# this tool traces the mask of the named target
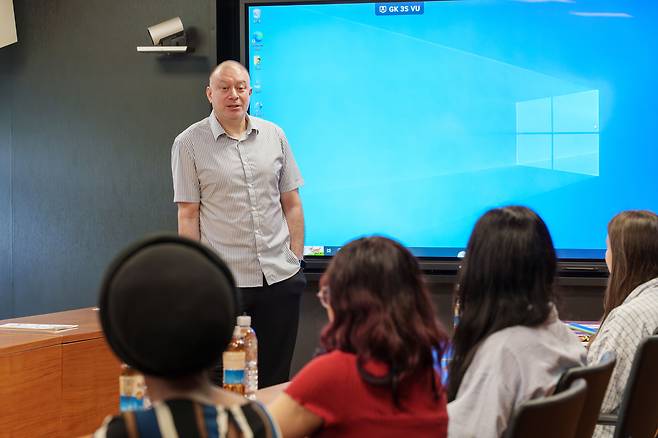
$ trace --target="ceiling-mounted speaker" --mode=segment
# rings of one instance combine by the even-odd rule
[[[17,42],[17,36],[14,13],[13,0],[0,0],[0,48]]]

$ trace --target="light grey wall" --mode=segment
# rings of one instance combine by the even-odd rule
[[[141,2],[90,0],[28,0],[15,3],[19,42],[0,51],[0,317],[18,316],[95,305],[98,282],[107,263],[122,246],[138,237],[161,230],[175,232],[176,217],[172,197],[169,154],[172,140],[184,127],[208,114],[209,108],[204,92],[208,72],[216,62],[216,12],[214,0],[146,0]],[[145,27],[178,15],[190,32],[197,50],[192,55],[170,56],[136,53],[136,46],[150,44]]]

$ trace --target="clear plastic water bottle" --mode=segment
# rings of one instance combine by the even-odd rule
[[[250,399],[255,399],[255,395],[258,388],[258,344],[256,334],[251,325],[251,317],[247,315],[242,315],[237,318],[237,323],[241,330],[242,337],[244,342],[246,356],[245,377],[245,396]]]
[[[235,326],[232,339],[222,356],[223,376],[223,389],[235,392],[242,395],[245,395],[245,377],[246,355],[242,333],[240,326]]]
[[[120,412],[140,410],[150,407],[150,403],[146,391],[146,387],[143,375],[133,368],[123,363],[119,380],[120,394]]]

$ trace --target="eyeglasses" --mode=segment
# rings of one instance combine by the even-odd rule
[[[245,84],[239,84],[235,86],[221,85],[219,85],[218,90],[222,95],[232,93],[234,89],[236,91],[234,92],[238,95],[242,94],[248,91],[249,87]]]
[[[330,290],[328,286],[324,286],[317,292],[316,296],[317,296],[319,300],[321,305],[325,308],[329,308]]]

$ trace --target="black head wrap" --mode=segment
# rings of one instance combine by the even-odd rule
[[[101,288],[99,302],[101,324],[108,342],[115,353],[123,362],[146,374],[174,378],[199,372],[217,363],[230,340],[239,306],[239,297],[232,274],[226,264],[210,249],[196,242],[176,236],[156,236],[136,243],[117,256],[106,271]]]

